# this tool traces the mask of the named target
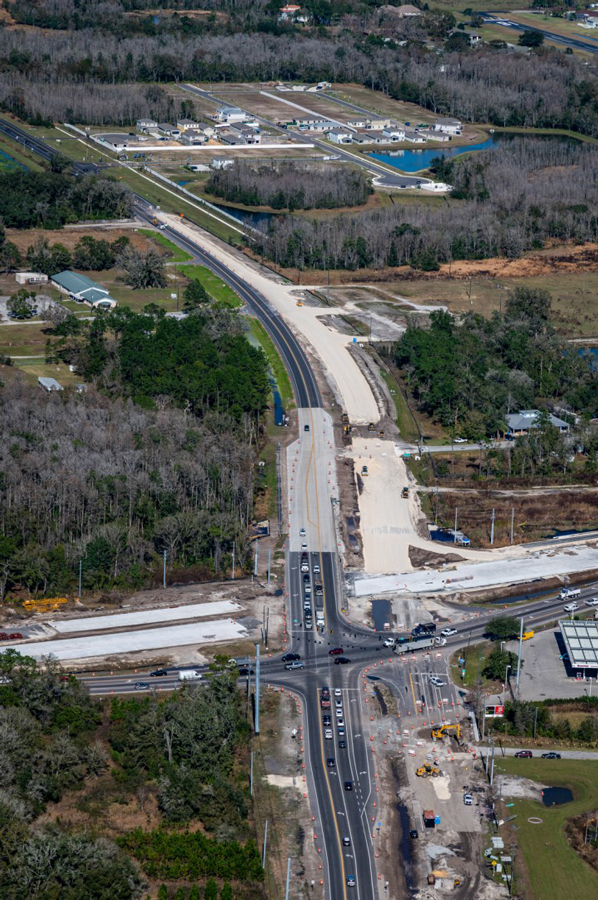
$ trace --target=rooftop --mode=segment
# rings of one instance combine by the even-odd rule
[[[535,408],[530,410],[521,410],[517,413],[507,414],[506,419],[509,430],[514,432],[528,430],[534,427],[537,419],[540,415],[540,411]],[[562,430],[568,430],[570,426],[567,422],[551,414],[549,416],[552,425]]]
[[[560,630],[569,656],[572,669],[593,668],[598,668],[598,621],[594,620],[578,621],[559,621]]]

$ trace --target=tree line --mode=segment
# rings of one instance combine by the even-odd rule
[[[85,220],[122,218],[128,216],[131,210],[131,195],[127,187],[108,175],[91,175],[77,178],[66,173],[50,172],[38,172],[18,170],[0,175],[0,218],[6,227],[24,229],[40,227],[49,228],[59,228],[69,223]]]
[[[492,727],[498,733],[530,738],[545,737],[555,740],[575,741],[590,746],[598,746],[598,698],[585,696],[574,700],[561,701],[557,700],[529,701],[520,701],[506,702],[504,719],[494,719]],[[560,705],[564,706],[576,716],[573,720],[560,713],[557,718],[554,714]],[[581,721],[577,721],[580,711],[589,713]]]
[[[512,137],[489,149],[453,163],[437,160],[434,166],[440,179],[449,178],[455,189],[441,207],[424,202],[407,206],[398,204],[382,209],[318,220],[303,216],[282,216],[274,218],[257,242],[258,250],[282,267],[357,269],[366,267],[379,268],[409,264],[424,270],[437,270],[441,263],[464,259],[480,259],[497,256],[516,258],[527,250],[541,248],[547,240],[587,242],[598,240],[598,218],[595,213],[598,196],[594,148],[578,142],[547,138]]]
[[[268,206],[274,209],[330,209],[363,205],[373,190],[369,176],[360,170],[349,166],[300,165],[294,162],[263,164],[253,164],[249,162],[237,161],[231,166],[214,171],[206,185],[206,191],[231,202],[252,206]]]
[[[588,357],[566,350],[564,343],[556,336],[550,322],[551,297],[547,291],[518,288],[508,295],[504,314],[495,312],[490,320],[469,312],[457,319],[443,310],[431,313],[428,328],[410,324],[395,346],[395,359],[417,403],[422,410],[456,434],[478,441],[506,431],[506,414],[551,403],[593,417],[597,412],[596,388],[598,384],[598,372]],[[540,419],[537,434],[526,440],[542,439],[535,450],[548,460],[559,442],[559,431]],[[561,454],[568,452],[562,445]]]
[[[177,34],[118,36],[103,31],[99,42],[95,28],[64,32],[33,29],[5,29],[0,32],[0,107],[30,121],[71,120],[83,123],[108,122],[131,124],[138,116],[150,114],[152,104],[134,82],[161,83],[188,81],[220,82],[280,80],[350,82],[366,85],[396,99],[416,103],[438,115],[452,115],[466,122],[489,122],[495,125],[573,129],[592,136],[598,136],[598,78],[592,69],[574,56],[547,50],[525,56],[487,47],[468,53],[440,52],[414,41],[395,48],[364,42],[360,28],[304,29],[279,34],[253,30],[231,23],[222,34],[208,33],[196,37]],[[167,102],[164,95],[155,104]]]

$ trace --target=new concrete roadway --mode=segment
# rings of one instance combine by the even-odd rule
[[[592,45],[591,40],[586,41],[563,35],[532,24],[528,25],[512,21],[505,17],[508,13],[504,14],[496,13],[483,12],[479,13],[487,24],[496,24],[522,33],[528,31],[537,31],[550,41],[572,49],[579,50],[589,53],[598,53],[598,46]]]

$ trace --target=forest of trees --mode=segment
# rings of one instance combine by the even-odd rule
[[[12,900],[140,900],[147,892],[145,877],[194,883],[188,898],[234,900],[229,881],[242,885],[235,897],[262,897],[263,869],[248,819],[250,802],[245,704],[237,686],[238,673],[218,657],[198,686],[186,687],[164,700],[155,695],[103,701],[91,698],[86,687],[49,657],[41,664],[10,649],[0,653],[0,763],[3,779],[0,795],[0,896]],[[109,807],[120,803],[137,804],[141,810],[155,798],[159,812],[158,827],[150,830],[117,828],[118,836],[114,842]],[[61,816],[52,816],[53,806],[77,791],[81,814],[88,813],[89,825],[62,827]],[[101,793],[103,816],[91,812],[95,804],[98,788]],[[162,886],[158,897],[169,896],[167,885]],[[200,823],[201,829],[188,830],[189,823]],[[46,814],[46,825],[39,824],[40,815]],[[188,897],[185,889],[174,897]]]
[[[595,163],[596,152],[593,146],[566,140],[514,137],[488,150],[438,168],[440,177],[450,179],[456,190],[440,208],[424,202],[407,206],[396,204],[382,209],[318,220],[303,216],[282,216],[272,220],[257,247],[270,259],[285,267],[356,269],[366,267],[378,268],[408,264],[421,269],[434,270],[444,261],[502,256],[516,258],[526,250],[542,247],[548,239],[587,241],[598,241],[598,180]]]
[[[453,115],[467,122],[488,122],[501,125],[574,129],[593,136],[598,135],[598,78],[594,70],[577,57],[546,49],[526,55],[484,46],[472,52],[438,52],[421,41],[408,41],[405,46],[389,46],[382,40],[365,39],[358,16],[349,17],[345,25],[326,28],[287,29],[270,20],[267,28],[218,18],[211,25],[202,20],[203,34],[172,33],[167,27],[130,34],[115,34],[102,30],[101,42],[94,27],[77,31],[43,31],[35,29],[5,29],[0,32],[0,107],[32,122],[69,121],[91,124],[131,124],[140,116],[152,115],[161,120],[172,104],[155,83],[190,81],[219,82],[284,80],[358,82],[397,99],[418,103],[436,114]],[[446,35],[447,22],[437,15],[427,32]],[[23,9],[31,10],[31,3],[23,2]]]
[[[283,162],[264,164],[237,161],[231,166],[214,171],[206,185],[206,191],[231,202],[252,206],[264,205],[276,209],[329,209],[362,205],[373,191],[369,176],[360,170],[349,166],[303,165],[293,162]]]
[[[0,447],[0,598],[13,591],[65,593],[75,586],[79,559],[83,560],[83,588],[94,589],[116,585],[141,586],[151,580],[158,556],[166,549],[170,567],[196,567],[198,574],[218,575],[227,567],[234,540],[241,565],[247,549],[247,529],[252,517],[254,488],[254,454],[268,391],[265,356],[245,339],[234,314],[199,311],[180,322],[172,318],[121,313],[83,323],[71,316],[57,328],[53,352],[74,360],[80,374],[98,386],[82,394],[47,395],[13,378],[0,387],[0,422],[5,439]]]
[[[550,324],[550,295],[547,291],[519,288],[509,294],[504,314],[495,313],[489,320],[471,312],[457,319],[443,311],[431,313],[429,327],[409,326],[395,348],[396,362],[421,409],[455,433],[474,440],[482,440],[505,431],[505,415],[512,412],[553,403],[593,418],[598,410],[598,372],[588,357],[565,351],[565,346],[556,336]],[[548,457],[557,447],[549,429],[540,422],[538,432],[545,436],[548,443],[539,448]]]
[[[78,177],[63,173],[18,170],[0,174],[0,219],[4,226],[23,229],[39,227],[59,228],[66,224],[83,220],[122,218],[129,215],[131,208],[131,194],[127,187],[111,176],[105,175],[93,175]]]

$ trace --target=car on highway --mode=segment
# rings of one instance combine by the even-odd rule
[[[342,692],[341,688],[337,687],[334,689],[334,693],[335,697],[340,697],[342,696]]]
[[[348,836],[344,836],[342,840],[343,846],[351,846],[351,841],[349,837]]]
[[[321,582],[316,582],[315,585],[315,592],[316,596],[323,596],[323,586]]]
[[[306,630],[312,630],[313,626],[313,623],[311,618],[306,618],[305,621],[305,626]]]
[[[338,736],[341,737],[345,737],[345,727],[338,722],[337,723],[337,728]]]
[[[564,606],[564,611],[569,613],[573,613],[574,612],[579,608],[577,603],[578,602],[574,601],[573,602]]]
[[[339,729],[342,728],[344,730],[345,725],[344,718],[338,718],[337,721],[337,726]]]
[[[457,634],[457,629],[453,628],[446,628],[441,631],[441,636],[448,638]]]
[[[465,805],[473,805],[474,799],[472,794],[470,793],[465,793],[463,797],[463,801]]]
[[[353,791],[353,782],[351,781],[345,781],[344,783],[344,787],[345,791]]]
[[[300,569],[302,573],[309,572],[309,564],[307,560],[307,559],[301,561],[301,564]]]
[[[328,758],[327,761],[327,766],[328,768],[332,768],[335,767],[335,759],[333,758]]]
[[[282,662],[289,662],[296,661],[301,659],[301,655],[297,653],[287,653],[282,656],[281,659]]]
[[[335,711],[336,717],[339,719],[343,718],[344,713],[342,708],[336,708]]]
[[[342,665],[346,664],[350,662],[350,659],[346,657],[342,656],[339,656],[335,657],[334,662],[337,665]]]
[[[304,432],[310,432],[310,426],[309,424],[305,424],[304,427]]]
[[[558,752],[550,751],[552,752],[548,752],[541,755],[541,758],[546,759],[561,759],[561,754],[557,753]]]
[[[333,732],[331,728],[325,728],[324,731],[324,735],[325,739],[333,739]]]
[[[256,671],[252,668],[247,666],[241,666],[238,671],[240,677],[246,677],[249,675],[254,675]]]
[[[518,751],[514,754],[515,758],[532,758],[533,754],[531,750],[521,750],[519,751]]]
[[[305,664],[301,661],[295,660],[285,665],[285,669],[288,670],[303,669]]]
[[[319,574],[320,574],[320,566],[318,562],[314,563],[313,568],[314,575]]]
[[[151,685],[147,682],[136,682],[134,685],[134,689],[137,690],[149,690]]]
[[[344,652],[343,648],[339,647],[329,650],[328,653],[331,657],[332,656],[342,655]]]
[[[436,676],[430,676],[429,680],[431,684],[437,687],[441,687],[445,686],[446,682],[442,681],[443,680]]]
[[[311,579],[310,580],[310,576],[309,572],[303,574],[303,580],[304,584],[309,584]]]
[[[391,637],[387,637],[383,643],[383,646],[388,647],[394,647],[395,645],[395,639]]]
[[[339,749],[346,749],[346,740],[342,739],[338,741],[338,745]]]
[[[356,885],[356,880],[354,875],[350,874],[346,876],[346,883],[348,887],[355,887]]]
[[[166,676],[169,674],[167,669],[162,668],[154,670],[150,673],[150,677],[161,677]]]
[[[584,601],[585,605],[589,606],[594,607],[598,606],[598,598],[596,597],[594,598],[588,598]]]
[[[306,536],[306,532],[305,528],[301,528],[299,532],[299,535],[301,538],[305,538]]]
[[[337,708],[337,710],[342,708],[343,706],[343,702],[342,697],[336,697],[335,701],[335,705]]]
[[[325,726],[330,726],[332,721],[331,716],[330,714],[326,714],[322,716],[322,724]]]

